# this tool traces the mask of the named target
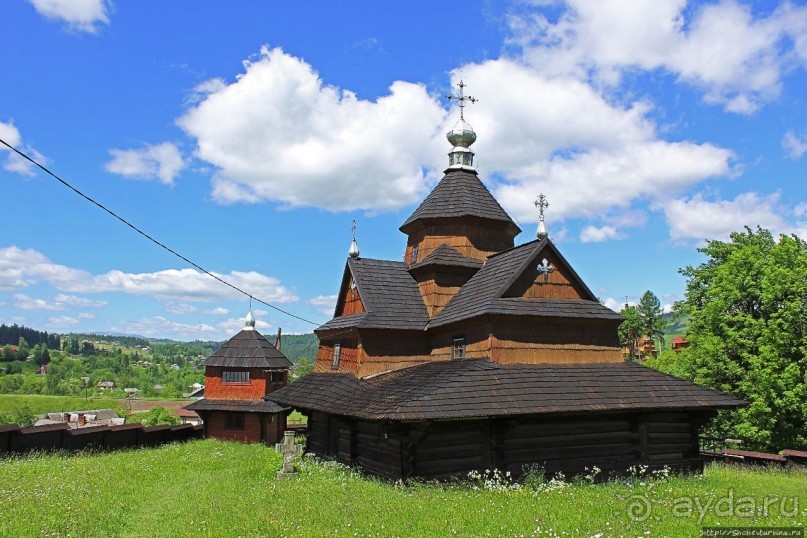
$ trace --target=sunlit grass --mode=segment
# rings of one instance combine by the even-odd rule
[[[506,478],[486,485],[480,482],[443,485],[393,483],[367,478],[341,465],[307,458],[300,463],[300,476],[294,479],[276,480],[282,457],[269,447],[206,440],[116,453],[72,455],[38,455],[0,460],[0,536],[419,536],[558,536],[668,536],[697,536],[701,525],[744,526],[802,526],[807,519],[807,474],[803,471],[741,469],[723,466],[709,467],[703,477],[674,477],[659,480],[642,478],[596,485],[574,483],[564,487],[513,486]],[[754,516],[737,509],[743,497],[755,503]],[[769,503],[766,514],[760,511],[766,498],[773,496],[786,501]],[[690,514],[680,512],[689,498],[693,508]]]

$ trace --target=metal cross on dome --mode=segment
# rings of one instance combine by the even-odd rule
[[[464,87],[466,86],[462,80],[458,83],[459,90],[458,95],[446,95],[446,98],[450,101],[454,100],[458,101],[458,106],[460,107],[460,111],[461,115],[460,119],[464,121],[464,109],[466,100],[472,103],[475,103],[479,100],[471,96],[464,96]]]
[[[354,218],[352,221],[351,231],[352,229],[352,236],[355,241],[355,233],[357,228],[356,221]]]
[[[540,213],[540,217],[543,219],[544,212],[549,206],[549,202],[548,204],[547,198],[544,194],[540,194],[534,203],[537,209],[538,208]]]

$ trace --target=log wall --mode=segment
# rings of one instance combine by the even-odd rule
[[[567,477],[591,472],[596,465],[601,471],[600,478],[626,474],[631,467],[642,465],[653,471],[666,466],[677,471],[701,471],[702,467],[698,446],[698,429],[706,419],[706,415],[686,412],[613,414],[594,413],[563,417],[524,416],[520,417],[405,423],[359,420],[313,412],[309,418],[308,451],[349,464],[356,464],[369,473],[394,479],[413,477],[432,479],[467,478],[469,472],[497,469],[517,477],[532,469],[541,469],[548,477],[561,472]]]
[[[539,324],[515,324],[511,322],[493,324],[490,359],[501,364],[518,363],[525,364],[565,364],[607,362],[623,362],[623,358],[615,323],[574,323],[549,320]]]

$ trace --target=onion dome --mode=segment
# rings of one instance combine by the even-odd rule
[[[249,311],[246,316],[245,319],[245,325],[244,330],[255,330],[255,324],[256,324],[255,320],[251,311]]]
[[[358,245],[354,237],[349,248],[349,257],[355,259],[359,257],[360,253]]]
[[[473,129],[464,119],[460,119],[451,130],[445,135],[451,145],[456,147],[458,146],[468,148],[476,141],[476,135]]]

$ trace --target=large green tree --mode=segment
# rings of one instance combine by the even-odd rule
[[[663,347],[664,341],[664,334],[665,322],[663,316],[663,309],[660,301],[656,295],[648,289],[641,297],[637,306],[636,310],[641,321],[641,327],[644,335],[655,341],[660,341]]]
[[[637,359],[637,347],[639,339],[643,336],[643,325],[640,313],[635,306],[626,305],[620,313],[625,320],[619,325],[618,332],[621,345],[628,348],[629,352],[629,356],[631,360]]]
[[[687,279],[686,298],[676,307],[691,317],[687,338],[692,344],[681,354],[679,368],[693,381],[739,396],[749,402],[748,407],[720,415],[714,422],[714,434],[743,438],[748,447],[769,450],[807,447],[807,243],[798,237],[781,235],[777,240],[768,230],[746,228],[745,232],[731,234],[729,242],[710,241],[700,250],[707,260],[698,266],[688,266],[680,271]]]

